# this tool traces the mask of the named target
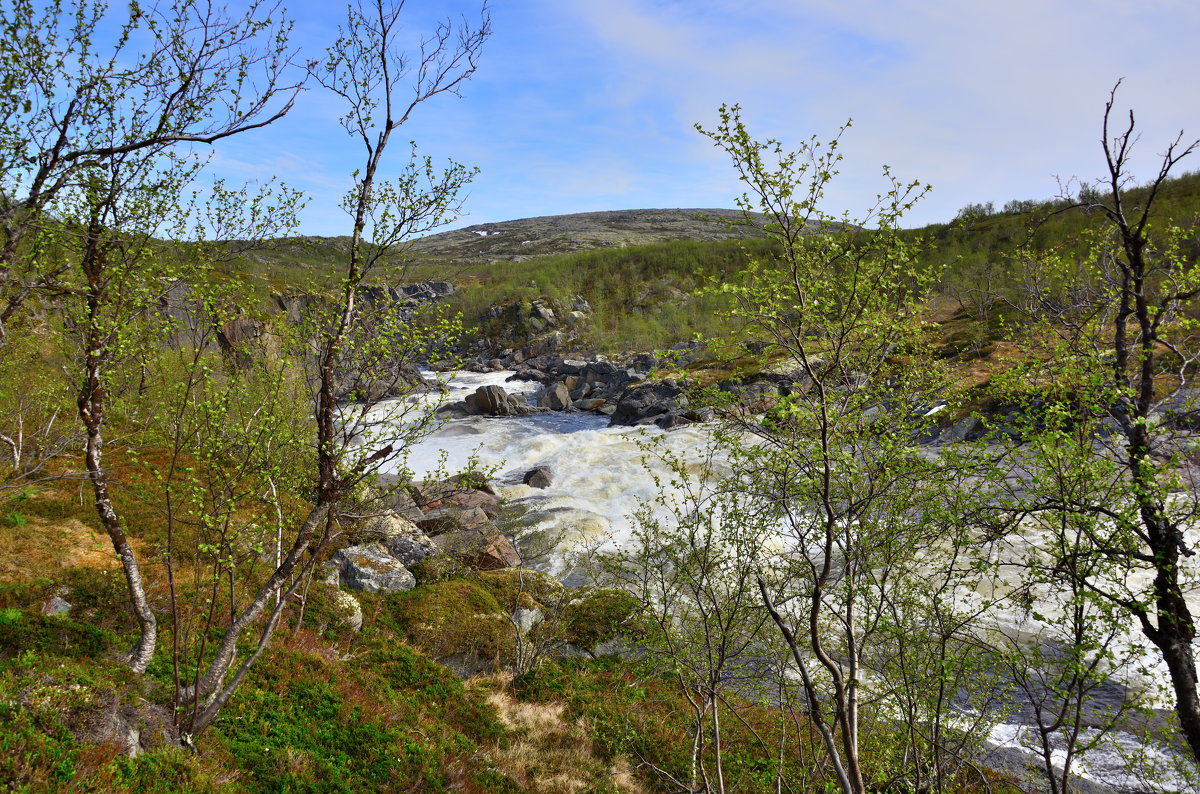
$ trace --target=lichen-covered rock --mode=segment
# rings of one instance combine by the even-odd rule
[[[386,541],[386,546],[390,554],[406,568],[411,570],[431,556],[440,553],[440,549],[429,536],[414,527],[414,531],[409,534],[393,536]]]
[[[56,594],[46,601],[42,607],[42,614],[49,616],[67,615],[74,606]]]
[[[333,593],[333,600],[339,623],[337,628],[355,632],[361,631],[363,616],[361,606],[356,598],[348,592],[338,589]]]
[[[338,581],[341,586],[373,593],[387,593],[411,590],[416,584],[413,575],[380,544],[368,544],[340,549],[331,560],[338,573]]]
[[[543,621],[544,616],[540,609],[535,607],[534,609],[518,608],[512,613],[512,618],[523,635],[527,634],[537,625]]]
[[[366,520],[360,530],[362,536],[370,540],[385,543],[393,537],[411,535],[420,531],[411,520],[394,512],[390,512]]]

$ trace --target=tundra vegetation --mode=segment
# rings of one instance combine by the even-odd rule
[[[982,760],[983,741],[1014,691],[1029,713],[1027,740],[1056,793],[1108,734],[1139,731],[1200,759],[1200,718],[1190,605],[1195,507],[1196,176],[1174,173],[1196,146],[1176,139],[1146,185],[1130,185],[1134,117],[1118,127],[1111,96],[1102,121],[1106,176],[1050,201],[968,205],[951,224],[905,231],[901,218],[928,188],[890,177],[877,204],[858,217],[828,213],[822,195],[837,171],[840,141],[757,142],[732,106],[707,135],[744,179],[748,232],[726,242],[677,241],[476,265],[406,260],[407,243],[452,219],[474,171],[454,162],[440,168],[412,148],[390,182],[393,136],[417,111],[471,79],[492,26],[486,4],[477,20],[447,21],[408,51],[400,39],[404,2],[357,4],[319,59],[292,50],[280,9],[254,4],[237,14],[185,1],[115,11],[102,4],[2,0],[0,73],[0,575],[0,778],[22,789],[186,790],[749,791],[1018,791],[1022,784]],[[721,416],[702,466],[668,457],[661,498],[639,510],[634,542],[597,564],[598,586],[572,591],[537,571],[420,566],[411,592],[355,595],[360,615],[313,572],[406,486],[405,450],[437,424],[410,402],[415,364],[455,356],[466,316],[483,339],[508,332],[493,306],[578,297],[593,307],[574,339],[593,349],[646,349],[706,337],[709,351],[677,374],[702,385],[729,374],[783,376],[789,385],[764,412],[748,413],[703,392]],[[333,93],[362,162],[342,203],[351,221],[346,238],[306,242],[293,236],[301,197],[280,186],[203,185],[202,147],[267,126],[289,112],[303,85]],[[447,309],[413,315],[372,297],[374,288],[448,272],[464,287]],[[1161,659],[1171,709],[1151,710],[1138,696]],[[482,659],[490,672],[463,682],[443,664]],[[1106,711],[1094,697],[1128,681],[1136,685]],[[270,292],[289,293],[289,313],[270,310]],[[398,484],[383,488],[376,474],[399,469]],[[538,612],[543,619],[527,631],[517,615]]]

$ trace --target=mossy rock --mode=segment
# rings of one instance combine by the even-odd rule
[[[584,648],[592,648],[619,635],[639,634],[636,624],[640,605],[633,596],[618,590],[598,588],[584,592],[580,597],[572,601],[564,610],[562,619],[564,639],[571,644]]]
[[[445,554],[439,553],[430,555],[413,567],[410,571],[419,586],[431,586],[450,581],[460,579],[471,574],[471,568],[459,559]]]
[[[497,664],[513,658],[515,642],[514,630],[494,596],[480,585],[470,581],[456,580],[418,587],[406,593],[389,596],[385,603],[397,630],[405,635],[411,643],[435,658],[465,655],[472,655]]]
[[[540,608],[545,612],[552,610],[561,599],[564,593],[564,587],[558,579],[550,574],[527,569],[510,568],[484,572],[479,575],[478,584],[492,595],[501,608],[511,611],[517,607],[528,609]]]

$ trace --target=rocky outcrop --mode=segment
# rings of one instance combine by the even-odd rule
[[[616,410],[611,418],[611,425],[638,425],[651,423],[662,416],[686,408],[688,404],[682,390],[674,380],[664,380],[638,384],[625,390],[617,402]]]

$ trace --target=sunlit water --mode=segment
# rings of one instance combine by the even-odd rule
[[[511,528],[530,565],[572,581],[576,557],[584,552],[609,549],[630,541],[634,530],[633,513],[670,489],[667,466],[646,445],[655,444],[696,468],[709,445],[710,431],[702,424],[667,432],[654,428],[608,427],[608,418],[586,413],[551,413],[516,417],[471,417],[448,420],[440,429],[412,448],[406,463],[418,480],[461,469],[474,459],[479,466],[492,469],[500,493],[517,516]],[[1076,767],[1078,775],[1123,791],[1191,791],[1185,779],[1172,770],[1174,757],[1156,748],[1145,748],[1158,770],[1150,775],[1132,775],[1126,770],[1129,751],[1139,746],[1129,733],[1117,733]],[[534,382],[506,381],[511,372],[463,373],[445,378],[445,389],[440,398],[432,394],[423,398],[428,405],[461,400],[482,385],[501,385],[510,394],[531,394],[540,387]],[[1160,687],[1167,680],[1166,668],[1149,650],[1140,657],[1145,673],[1127,676],[1129,686],[1152,692],[1161,707],[1171,707],[1170,698]],[[992,609],[988,622],[1013,637],[1040,628],[1027,614]],[[1017,724],[1000,724],[989,737],[994,747],[1029,749],[1033,737]],[[1001,559],[1019,559],[1039,542],[1040,532],[1028,527],[1024,537],[998,551]],[[1002,582],[955,594],[964,607],[993,599],[1004,586]],[[553,474],[552,486],[538,490],[521,483],[523,474],[536,466],[547,466]],[[1122,649],[1146,644],[1133,624],[1120,642]],[[1050,600],[1038,604],[1039,611],[1055,618],[1057,607]],[[1121,698],[1122,687],[1113,686],[1103,696]]]

